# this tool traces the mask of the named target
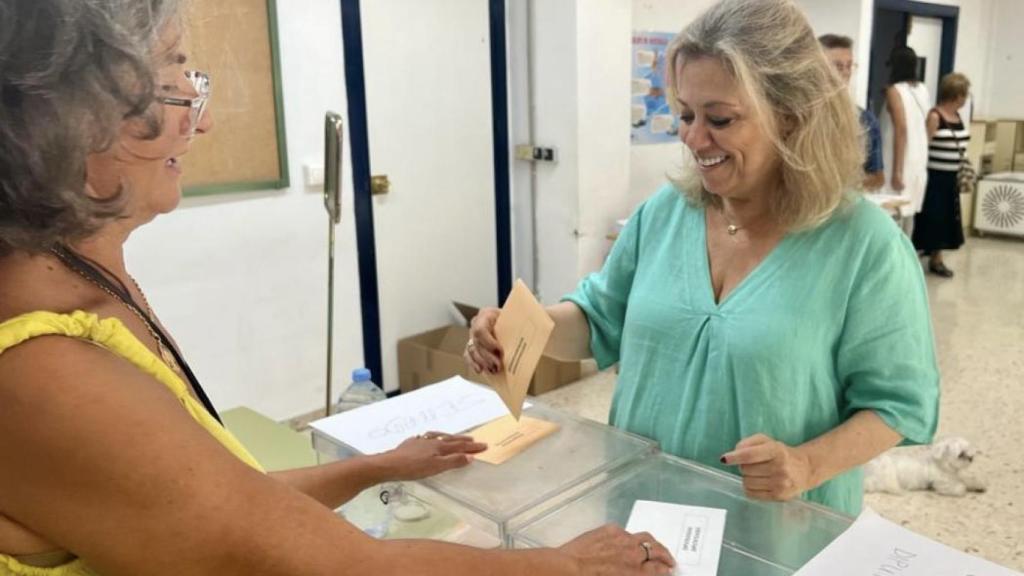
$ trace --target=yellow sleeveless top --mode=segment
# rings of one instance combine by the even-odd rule
[[[68,315],[39,311],[17,317],[0,324],[0,356],[7,350],[34,337],[53,335],[60,335],[90,341],[131,362],[141,370],[153,377],[172,392],[189,415],[229,451],[248,465],[262,472],[263,468],[232,434],[207,412],[203,405],[192,397],[185,382],[147,348],[116,318],[99,319],[95,314],[78,311]],[[0,554],[0,576],[98,576],[80,558],[52,568],[42,568],[23,564],[13,557]]]

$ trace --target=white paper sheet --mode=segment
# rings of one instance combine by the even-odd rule
[[[393,449],[407,438],[429,431],[435,431],[455,434],[468,430],[507,414],[508,410],[497,394],[491,389],[471,383],[457,376],[444,381],[388,399],[312,422],[310,426],[365,454],[374,454]]]
[[[674,574],[678,576],[713,576],[717,575],[726,518],[726,510],[720,509],[688,506],[661,502],[638,500],[634,505],[625,530],[632,532],[649,532],[672,553],[677,563]]]
[[[801,569],[797,572],[797,576],[1022,576],[1017,572],[997,565],[986,560],[969,555],[912,532],[883,518],[867,508],[852,526]]]

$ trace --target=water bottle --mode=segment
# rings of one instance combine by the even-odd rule
[[[342,412],[360,407],[377,401],[386,399],[385,393],[373,382],[370,370],[363,368],[359,368],[352,371],[352,381],[346,390],[342,393],[336,406],[335,413]]]
[[[372,537],[381,538],[387,534],[390,525],[389,494],[397,489],[394,485],[388,484],[368,488],[340,508],[340,513],[347,519]],[[335,413],[343,412],[386,399],[386,395],[372,380],[371,370],[359,368],[352,371],[352,382],[341,395],[335,407]]]

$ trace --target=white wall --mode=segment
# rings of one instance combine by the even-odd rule
[[[975,116],[988,116],[992,93],[989,87],[988,63],[993,30],[990,23],[993,6],[1002,0],[930,0],[930,3],[955,6],[959,7],[959,14],[956,57],[953,70],[966,74],[974,86],[975,106]],[[1010,3],[1016,4],[1017,0],[1004,0]]]
[[[863,2],[856,0],[797,0],[797,3],[806,15],[816,37],[829,33],[847,36],[853,39],[855,59],[859,66],[851,80],[852,95],[857,103],[863,106],[866,102],[868,85],[868,63],[870,59],[870,24],[872,1]],[[864,7],[868,7],[866,17]],[[865,17],[868,21],[865,27]]]
[[[578,24],[579,82],[579,132],[580,254],[577,275],[581,276],[599,269],[610,246],[607,234],[613,229],[614,221],[629,214],[634,204],[628,194],[630,182],[630,110],[628,105],[630,98],[631,50],[630,4],[616,0],[586,0],[586,10],[580,10]]]
[[[1018,0],[995,0],[992,6],[989,23],[990,29],[990,39],[987,74],[989,81],[984,87],[984,95],[986,103],[985,115],[991,118],[1024,119],[1024,48],[1024,10]],[[982,95],[976,87],[973,91],[979,100]]]
[[[535,287],[541,300],[550,304],[574,288],[582,276],[599,268],[611,244],[606,236],[612,230],[615,220],[628,214],[635,203],[629,196],[629,92],[631,21],[630,5],[619,0],[584,0],[552,2],[537,0],[531,3],[534,46],[533,85],[525,91],[526,74],[514,71],[515,65],[526,66],[526,57],[516,43],[525,41],[525,13],[519,9],[512,9],[512,97],[529,94],[535,115],[534,144],[557,147],[560,157],[556,164],[540,163],[536,165],[537,241],[538,261]],[[520,164],[515,170],[513,206],[527,205],[529,171]],[[518,143],[529,140],[522,116],[530,107],[513,101],[513,128]],[[519,221],[514,224],[520,238],[530,231],[529,224]],[[517,248],[527,246],[527,242],[516,241]],[[516,257],[517,267],[524,258]]]
[[[672,143],[630,146],[630,174],[629,197],[631,208],[652,194],[666,182],[668,175],[679,169],[683,152],[682,143],[677,141]],[[716,0],[696,0],[685,2],[678,2],[671,0],[632,0],[632,27],[634,31],[650,31],[676,33],[680,31],[709,7],[715,4]],[[632,210],[627,210],[618,214],[616,218],[625,218]],[[628,106],[628,98],[623,101],[623,107]]]
[[[323,161],[323,113],[330,108],[348,117],[345,99],[339,5],[335,0],[306,0],[301,11],[292,3],[278,2],[278,17],[291,181],[293,187],[282,191],[227,195],[211,199],[186,199],[176,212],[160,218],[135,234],[128,246],[128,263],[219,410],[245,404],[274,418],[283,419],[323,406],[326,335],[327,221],[319,191],[302,187],[302,163]],[[343,223],[338,230],[335,342],[336,391],[348,381],[347,370],[362,364],[362,346],[350,178],[345,180]],[[211,111],[216,115],[216,98]]]
[[[481,0],[375,0],[361,5],[363,60],[365,66],[370,155],[373,173],[387,175],[391,183],[390,192],[373,199],[380,312],[380,330],[383,379],[376,380],[389,391],[399,389],[397,341],[450,323],[449,303],[453,300],[481,305],[498,305],[497,291],[491,81],[487,1]]]
[[[578,0],[562,1],[535,0],[533,4],[532,22],[536,56],[532,100],[535,112],[535,143],[557,147],[559,154],[558,164],[537,164],[537,243],[538,259],[536,291],[543,302],[552,303],[574,287],[578,280],[579,174],[578,128],[579,95],[576,90],[578,74],[577,33]]]

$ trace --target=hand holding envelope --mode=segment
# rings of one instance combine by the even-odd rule
[[[554,322],[522,281],[517,280],[499,315],[494,327],[494,332],[503,351],[503,369],[496,374],[484,374],[487,381],[496,391],[515,418],[519,420],[531,380],[554,327]]]
[[[470,432],[477,441],[488,444],[488,450],[476,456],[477,460],[494,464],[500,464],[520,453],[541,439],[555,432],[559,428],[556,424],[529,417],[521,417],[524,403],[534,373],[554,327],[554,322],[522,281],[517,280],[494,325],[494,334],[503,353],[504,362],[501,370],[496,373],[485,373],[485,378],[497,393],[511,414],[494,420]]]

